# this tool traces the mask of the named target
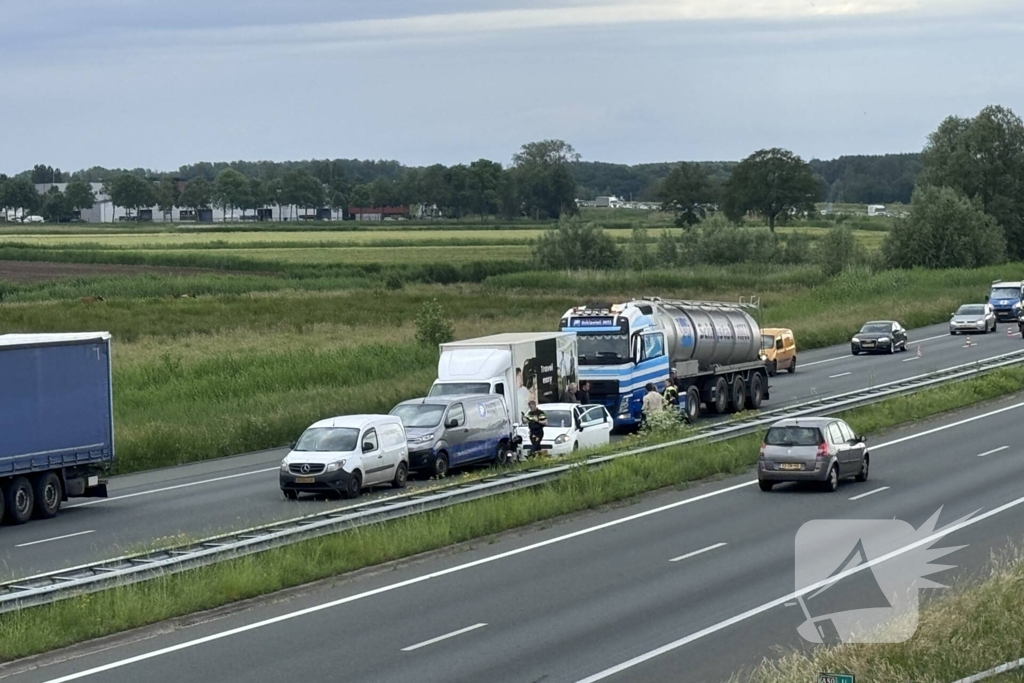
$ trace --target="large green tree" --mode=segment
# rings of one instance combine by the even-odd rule
[[[479,214],[482,220],[486,215],[492,215],[498,213],[501,197],[501,188],[503,176],[503,168],[499,163],[484,159],[480,159],[470,164],[468,170],[468,185],[467,189],[472,213]]]
[[[923,185],[914,191],[909,218],[896,221],[883,242],[882,253],[887,265],[893,268],[973,268],[1000,263],[1005,260],[1007,246],[1003,231],[995,219],[984,211],[980,201],[968,199],[958,190]]]
[[[974,118],[949,117],[931,135],[923,154],[924,169],[918,180],[919,185],[954,188],[969,198],[977,200],[986,212],[994,218],[1004,231],[1011,255],[1024,259],[1024,123],[1012,110],[998,106],[991,106],[984,109]]]
[[[96,203],[96,196],[90,184],[79,180],[73,180],[66,185],[65,192],[65,200],[68,206],[72,211],[81,212],[87,209],[91,209]]]
[[[43,217],[50,222],[61,223],[70,221],[72,215],[72,211],[67,202],[64,193],[56,186],[51,186],[49,190],[43,195],[41,205],[41,212]]]
[[[708,175],[699,164],[683,163],[673,169],[658,188],[657,197],[662,203],[662,211],[674,213],[677,226],[690,228],[700,222],[706,215],[705,205],[711,201],[711,187]]]
[[[157,198],[154,183],[134,175],[125,173],[118,176],[106,183],[106,188],[113,205],[124,207],[129,217],[140,209],[155,206]]]
[[[238,171],[228,168],[219,173],[214,184],[214,198],[224,211],[224,219],[227,219],[228,210],[230,210],[232,221],[234,218],[234,212],[236,208],[243,208],[251,204],[250,187],[248,179]]]
[[[793,213],[809,212],[814,211],[821,187],[807,163],[794,153],[780,148],[758,150],[737,165],[723,188],[722,207],[727,217],[734,222],[739,222],[750,212],[763,218],[773,233],[777,224],[786,222]]]
[[[180,195],[177,184],[173,179],[167,178],[163,178],[157,185],[155,189],[157,206],[165,215],[169,215],[173,223],[173,208],[178,205]]]
[[[513,158],[518,193],[524,212],[535,219],[557,218],[564,214],[574,215],[577,211],[575,199],[576,182],[570,165],[579,161],[580,156],[571,145],[561,140],[546,140],[525,144]]]
[[[0,203],[7,213],[12,210],[21,212],[22,217],[33,214],[39,207],[41,203],[41,198],[32,182],[25,178],[10,178],[0,186]]]
[[[199,210],[208,208],[212,205],[213,189],[210,183],[205,177],[199,176],[187,182],[184,189],[181,194],[179,200],[182,206],[191,209],[195,212],[196,220],[199,218]]]

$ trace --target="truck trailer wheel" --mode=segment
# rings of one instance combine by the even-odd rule
[[[6,492],[6,510],[9,521],[14,524],[23,524],[31,519],[34,508],[34,491],[29,481],[23,477],[16,477],[9,482]]]
[[[755,410],[759,409],[763,398],[763,389],[762,378],[760,374],[754,374],[751,380],[750,387],[750,407]]]
[[[692,423],[696,421],[700,416],[701,404],[700,394],[696,386],[691,386],[686,390],[685,397],[685,415],[687,420]]]
[[[715,394],[713,406],[716,413],[721,415],[727,413],[729,402],[729,388],[725,378],[719,376],[714,385],[714,390]]]
[[[731,391],[730,400],[731,406],[734,412],[742,412],[746,406],[746,397],[745,384],[741,376],[736,376],[733,381]]]
[[[58,514],[63,496],[63,492],[60,479],[55,473],[49,472],[39,476],[35,479],[33,490],[36,503],[35,508],[35,517],[42,519],[52,518]]]

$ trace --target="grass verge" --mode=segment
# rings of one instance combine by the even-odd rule
[[[272,592],[481,537],[563,515],[631,498],[643,493],[719,475],[734,474],[750,468],[756,460],[760,434],[713,444],[692,444],[642,456],[622,458],[595,469],[579,469],[547,485],[421,515],[315,539],[265,553],[150,581],[0,616],[0,663]],[[846,413],[845,417],[859,433],[869,433],[1014,393],[1024,385],[1024,368],[1009,368],[969,381],[941,387]]]
[[[853,673],[859,681],[893,683],[949,683],[1018,659],[1024,654],[1024,556],[1011,550],[993,562],[989,576],[971,585],[944,591],[921,611],[918,630],[908,642],[896,644],[859,644],[817,649],[808,654],[792,653],[776,661],[766,662],[748,675],[735,675],[731,681],[754,683],[804,683],[815,680],[818,673],[823,671]],[[989,683],[1024,680],[1024,671],[987,679]]]

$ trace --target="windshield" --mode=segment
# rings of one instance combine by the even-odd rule
[[[774,427],[769,430],[765,440],[766,445],[791,447],[798,446],[817,446],[822,440],[818,428],[794,427]]]
[[[1016,299],[1020,297],[1020,290],[1016,288],[993,288],[990,293],[990,299]]]
[[[568,428],[573,426],[571,412],[566,410],[543,410],[547,418],[547,426],[557,428]]]
[[[984,306],[970,306],[966,305],[960,307],[957,312],[957,316],[975,316],[984,315]]]
[[[892,330],[891,325],[887,323],[870,323],[863,326],[859,333],[868,334],[889,334]]]
[[[390,413],[401,418],[406,428],[427,428],[439,426],[445,410],[445,405],[418,404],[397,405]]]
[[[612,365],[629,363],[631,359],[630,355],[628,334],[577,334],[578,356],[580,365]]]
[[[485,395],[492,393],[491,392],[489,383],[436,383],[431,388],[428,396],[432,397],[439,396]]]
[[[762,335],[762,350],[772,349],[775,343],[774,341],[774,337],[770,335]]]
[[[312,452],[350,452],[356,450],[360,430],[353,428],[312,428],[306,430],[297,443],[293,451]]]

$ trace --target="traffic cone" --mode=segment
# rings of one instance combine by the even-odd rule
[[[1015,334],[1013,331],[1012,327],[1008,326],[1007,327],[1007,337],[1011,337]]]
[[[922,358],[922,348],[920,342],[917,347],[917,352],[916,356],[918,359]]]
[[[966,343],[965,343],[963,348],[969,348],[974,346],[969,335],[967,337]]]

